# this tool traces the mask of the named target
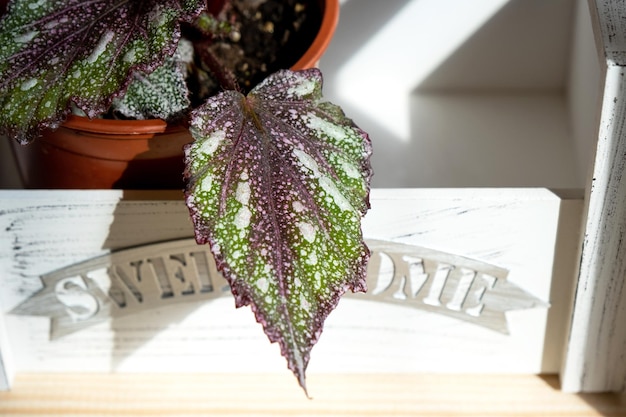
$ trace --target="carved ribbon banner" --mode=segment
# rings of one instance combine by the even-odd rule
[[[368,293],[351,295],[355,298],[398,304],[447,316],[462,320],[506,334],[509,333],[505,312],[510,311],[550,306],[549,304],[540,300],[507,280],[508,270],[481,261],[407,244],[375,240],[367,240],[368,245],[373,251],[368,268]]]
[[[148,245],[115,252],[63,268],[41,276],[43,289],[15,308],[11,314],[51,317],[51,338],[54,339],[109,319],[175,303],[211,300],[229,294],[228,285],[217,270],[212,256],[206,247],[197,245],[192,238]],[[505,313],[511,310],[529,309],[548,305],[507,280],[508,273],[506,269],[468,258],[407,244],[376,240],[366,240],[372,254],[368,270],[368,293],[346,294],[350,298],[397,304],[451,317],[507,334],[508,326]]]

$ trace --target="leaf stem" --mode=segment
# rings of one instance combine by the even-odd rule
[[[247,97],[242,97],[242,104],[243,110],[246,116],[250,118],[253,122],[256,128],[260,132],[266,132],[261,122],[250,101],[254,99]]]

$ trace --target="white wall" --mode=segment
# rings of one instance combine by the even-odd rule
[[[568,87],[568,100],[572,136],[577,166],[577,171],[580,175],[583,184],[588,176],[595,153],[595,146],[597,141],[599,116],[601,99],[602,85],[604,77],[600,70],[605,66],[600,61],[601,57],[598,53],[593,33],[589,9],[588,0],[577,0],[577,9],[575,25],[576,29],[572,38],[572,48],[571,69]]]
[[[566,91],[569,77],[571,46],[576,0],[392,0],[385,2],[370,0],[348,0],[343,2],[338,31],[320,65],[326,79],[325,94],[328,99],[342,106],[348,115],[371,135],[374,146],[373,164],[375,172],[374,187],[400,187],[541,186],[559,188],[584,188],[584,174],[579,173],[578,154],[572,138]]]

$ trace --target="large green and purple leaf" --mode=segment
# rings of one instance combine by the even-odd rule
[[[237,306],[250,305],[271,341],[278,342],[290,368],[304,388],[306,369],[312,348],[320,336],[325,318],[335,307],[344,291],[365,291],[366,266],[369,252],[363,241],[360,222],[369,206],[369,190],[371,145],[368,136],[343,114],[339,107],[321,100],[322,79],[319,70],[313,69],[295,72],[286,70],[270,76],[246,96],[234,91],[226,91],[211,99],[193,114],[191,128],[195,141],[186,148],[187,203],[195,225],[197,242],[210,244],[219,267],[230,284]]]
[[[0,132],[24,142],[32,140],[41,128],[54,127],[68,114],[73,102],[90,117],[106,111],[112,99],[127,87],[132,70],[151,72],[175,51],[180,34],[179,22],[192,20],[204,8],[205,2],[201,0],[88,0],[35,0],[13,0],[8,5],[7,11],[0,22]]]

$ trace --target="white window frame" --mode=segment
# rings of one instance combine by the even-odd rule
[[[588,392],[623,391],[626,386],[626,183],[625,173],[626,157],[626,3],[622,0],[589,0],[589,4],[604,77],[604,91],[598,127],[598,139],[592,173],[588,181],[585,198],[585,222],[582,237],[580,263],[569,334],[561,377],[562,389],[568,392]]]

